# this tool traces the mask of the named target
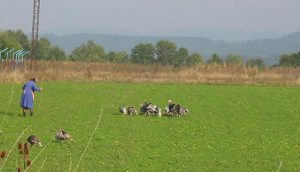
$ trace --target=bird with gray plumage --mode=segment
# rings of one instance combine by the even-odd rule
[[[60,141],[69,139],[72,140],[71,137],[68,132],[66,132],[62,130],[58,131],[55,135],[55,139],[57,140],[61,140]]]
[[[189,110],[188,109],[184,107],[179,104],[178,104],[176,105],[175,106],[176,112],[178,116],[184,116],[188,114],[189,112]]]
[[[156,115],[160,117],[161,115],[161,109],[154,104],[150,103],[144,102],[144,104],[141,104],[141,106],[140,110],[142,114],[151,116]]]
[[[32,135],[27,138],[27,143],[28,141],[31,145],[32,147],[34,144],[38,144],[39,146],[43,146],[42,145],[39,139],[36,135]]]
[[[173,101],[172,100],[168,100],[168,104],[165,108],[166,115],[171,116],[177,115],[176,114],[176,113],[175,104],[171,102]]]
[[[126,108],[125,106],[122,106],[118,109],[120,110],[118,111],[124,115],[131,115],[138,114],[138,113],[134,107],[130,106]]]
[[[174,103],[173,104],[171,100],[168,100],[168,104],[165,109],[166,115],[169,116],[183,116],[188,114],[189,112],[189,110],[188,109],[184,107],[179,104]]]
[[[155,108],[153,104],[151,103],[147,103],[145,100],[144,104],[140,104],[141,108],[140,106],[140,111],[142,114],[146,114],[149,110],[153,109],[153,106]]]

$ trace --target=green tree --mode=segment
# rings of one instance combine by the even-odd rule
[[[163,65],[172,64],[172,60],[174,59],[176,55],[176,51],[177,47],[175,43],[165,40],[160,40],[156,45],[156,49],[157,61]]]
[[[38,45],[36,58],[41,60],[45,60],[49,59],[49,56],[50,52],[49,54],[51,47],[51,43],[48,39],[44,38],[41,38],[40,40],[39,38]]]
[[[243,58],[240,56],[236,54],[229,54],[225,60],[225,63],[228,64],[243,64]]]
[[[111,51],[106,55],[106,59],[109,61],[116,63],[123,63],[128,61],[128,53],[126,52],[115,52]]]
[[[223,62],[222,58],[217,54],[215,52],[211,57],[211,58],[207,60],[207,63],[212,64],[222,64]]]
[[[131,51],[130,58],[133,63],[145,64],[149,64],[154,63],[155,59],[155,48],[152,44],[148,43],[144,44],[143,43],[136,45]]]
[[[30,48],[29,43],[29,41],[26,34],[20,30],[15,31],[11,30],[7,30],[6,33],[7,31],[8,36],[12,38],[13,40],[19,44],[20,44],[23,49],[28,50]]]
[[[172,61],[171,63],[176,67],[180,67],[178,66],[185,64],[188,58],[189,54],[188,50],[185,48],[179,48],[179,49],[176,54],[176,55]]]
[[[284,66],[293,67],[300,66],[300,52],[297,53],[287,54],[285,54],[281,55],[280,59],[279,60],[279,64],[280,66]]]
[[[95,44],[94,41],[92,41],[90,40],[73,50],[71,54],[70,55],[70,59],[76,61],[76,60],[87,61],[99,61],[104,60],[106,55],[104,49],[104,48],[99,45]]]
[[[264,68],[265,66],[264,62],[261,58],[257,58],[255,59],[251,59],[247,60],[246,65],[252,67],[256,66],[260,68]]]
[[[20,49],[29,50],[31,47],[29,43],[28,39],[25,33],[20,30],[15,31],[11,30],[7,30],[7,31],[0,32],[0,49],[7,48],[13,48],[16,50]],[[37,55],[37,59],[52,60],[62,60],[66,58],[65,52],[62,50],[57,46],[52,46],[50,41],[45,38],[41,38],[38,42]]]
[[[199,64],[203,63],[203,59],[201,55],[198,53],[195,52],[193,53],[189,56],[188,57],[186,61],[186,64],[190,66],[195,64]]]
[[[22,45],[18,42],[17,42],[15,38],[11,36],[10,35],[7,31],[3,31],[5,32],[0,32],[0,49],[8,48],[21,49],[22,47]]]
[[[66,60],[67,57],[64,51],[57,46],[53,46],[55,47],[51,47],[51,49],[49,51],[49,55],[47,59],[48,60],[57,60],[59,61]]]
[[[288,54],[284,54],[280,56],[279,63],[280,66],[292,66],[292,61],[289,55]]]
[[[65,60],[67,58],[65,52],[57,46],[53,46],[49,40],[45,38],[41,38],[38,42],[37,53],[37,59],[40,60]]]

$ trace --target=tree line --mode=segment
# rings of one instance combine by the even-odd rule
[[[279,62],[278,66],[279,64],[279,66],[292,67],[299,67],[300,65],[300,51],[297,53],[285,54],[281,55]]]
[[[166,40],[161,40],[154,45],[150,43],[141,43],[132,48],[130,53],[123,51],[119,52],[113,51],[105,52],[104,48],[93,41],[88,41],[76,48],[68,56],[59,46],[53,45],[47,38],[41,38],[38,42],[37,60],[60,60],[83,61],[108,61],[116,63],[152,64],[171,65],[178,67],[184,65],[192,66],[191,65],[207,63],[210,64],[245,64],[248,66],[257,66],[263,68],[265,64],[262,58],[252,58],[244,62],[243,57],[237,54],[229,54],[224,59],[217,54],[212,54],[210,58],[205,61],[201,54],[194,52],[190,53],[187,48],[179,47],[173,42]],[[0,31],[0,50],[7,48],[23,49],[28,50],[32,47],[26,34],[20,30],[15,31],[11,30],[7,30],[5,31]],[[300,65],[300,50],[298,53],[286,54],[281,55],[279,62],[276,66],[284,66],[295,67]]]

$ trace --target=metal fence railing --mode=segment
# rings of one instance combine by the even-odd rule
[[[0,62],[7,61],[14,61],[18,63],[23,63],[24,59],[26,56],[27,55],[28,55],[30,51],[24,50],[22,49],[16,50],[13,48],[9,49],[11,48],[6,48],[2,50],[0,48]]]

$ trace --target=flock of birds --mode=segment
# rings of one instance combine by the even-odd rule
[[[148,116],[156,116],[161,117],[162,115],[162,110],[156,105],[152,103],[147,103],[145,100],[144,104],[141,104],[140,107],[140,113],[132,106],[127,106],[129,107],[121,106],[118,111],[124,115],[131,115],[140,114]],[[163,115],[175,117],[176,116],[184,116],[188,114],[189,112],[189,110],[181,105],[176,103],[172,103],[172,101],[170,100],[168,100],[168,105],[165,107]]]
[[[55,135],[55,139],[59,141],[63,141],[68,139],[72,140],[72,139],[69,133],[65,131],[62,130],[58,131]],[[35,143],[36,144],[40,146],[42,146],[42,144],[39,138],[35,135],[31,135],[27,138],[27,142],[31,144],[32,147]]]
[[[148,116],[156,116],[161,117],[162,115],[162,110],[156,105],[152,103],[150,103],[144,102],[144,103],[140,105],[140,112],[137,111],[134,107],[130,106],[129,107],[121,106],[119,109],[120,113],[124,115],[135,115],[140,114]],[[175,117],[173,116],[184,116],[188,114],[189,110],[179,104],[173,103],[170,99],[167,106],[165,107],[163,115]],[[61,130],[60,130],[55,134],[54,138],[59,141],[69,140],[67,139],[73,140],[68,132]],[[39,138],[35,135],[31,135],[27,138],[27,142],[31,144],[32,147],[35,144],[42,146],[42,144]]]

